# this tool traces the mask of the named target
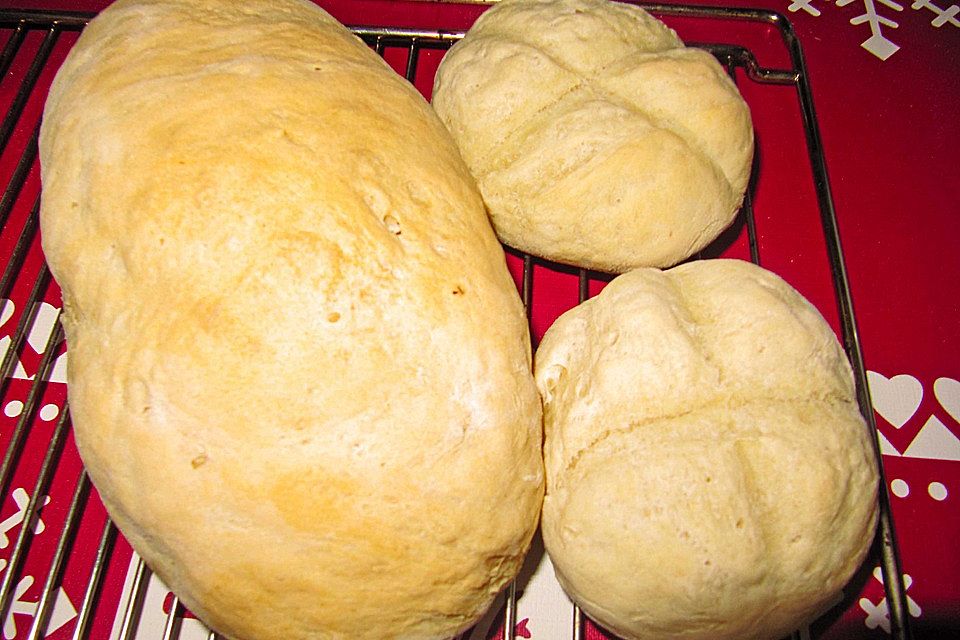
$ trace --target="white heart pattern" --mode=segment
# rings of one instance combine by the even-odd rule
[[[897,429],[901,428],[915,413],[919,407],[923,396],[923,386],[914,376],[903,374],[888,378],[873,371],[867,371],[868,383],[874,408],[880,415],[885,420]]]
[[[960,381],[951,378],[941,377],[934,382],[934,393],[941,406],[956,422],[960,423]]]

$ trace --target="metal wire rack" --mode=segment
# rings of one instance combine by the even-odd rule
[[[14,484],[32,484],[32,491],[13,495],[20,510],[1,524],[0,550],[9,547],[6,532],[19,523],[19,531],[6,559],[0,559],[0,621],[19,620],[25,613],[33,617],[27,634],[13,636],[38,640],[55,632],[75,640],[109,637],[130,640],[140,637],[141,617],[150,571],[133,555],[124,587],[129,596],[117,606],[105,594],[118,584],[117,551],[123,540],[103,512],[70,442],[70,420],[59,366],[65,349],[59,321],[59,293],[39,252],[38,232],[39,184],[36,163],[40,112],[48,83],[66,51],[91,16],[77,13],[0,10],[0,31],[5,39],[0,57],[0,104],[5,111],[0,127],[0,178],[6,185],[0,200],[0,254],[3,258],[0,291],[2,320],[16,326],[0,344],[5,349],[0,364],[0,396],[7,417],[17,418],[12,432],[0,434],[5,451],[0,466],[0,496],[5,504]],[[815,189],[819,217],[825,241],[844,344],[854,370],[861,410],[875,436],[876,428],[811,89],[800,44],[784,16],[767,10],[644,4],[655,15],[763,23],[776,29],[789,53],[790,65],[776,68],[762,67],[748,47],[726,44],[696,44],[713,52],[735,80],[763,85],[795,86]],[[393,50],[406,51],[402,72],[411,82],[417,78],[422,52],[448,49],[463,33],[361,26],[353,30],[382,56]],[[893,638],[910,639],[904,587],[886,481],[881,482],[879,548]],[[70,503],[54,513],[60,530],[54,545],[37,545],[45,496],[53,483],[72,488]],[[552,266],[528,255],[511,254],[519,269],[522,297],[529,313],[538,305],[534,272]],[[179,638],[186,613],[174,595],[165,605],[166,621],[148,637]],[[84,592],[68,623],[58,620],[59,592],[68,575]],[[761,263],[756,218],[749,193],[741,213],[752,261]],[[517,619],[517,587],[511,584],[505,595],[500,633],[510,639]],[[602,276],[584,270],[568,271],[581,302],[589,297],[591,280]],[[19,600],[27,581],[40,585],[38,599],[25,610]],[[585,617],[575,608],[570,638],[585,638]],[[7,402],[16,386],[26,399]],[[33,354],[32,376],[23,368]],[[42,581],[25,574],[28,566]],[[207,640],[217,639],[215,632],[205,632]],[[87,545],[77,545],[82,530]]]

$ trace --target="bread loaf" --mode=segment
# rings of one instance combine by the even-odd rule
[[[751,167],[753,137],[749,110],[720,64],[707,52],[685,47],[674,32],[638,7],[605,0],[504,0],[484,13],[461,41],[446,54],[437,73],[432,104],[459,144],[467,164],[477,179],[497,233],[506,244],[549,259],[613,273],[637,267],[673,265],[704,247],[732,222],[744,196]]]
[[[544,399],[547,483],[542,522],[544,541],[562,585],[590,616],[626,639],[741,640],[780,639],[832,606],[869,549],[876,523],[878,475],[868,433],[855,401],[851,371],[835,336],[815,309],[779,277],[743,261],[712,260],[688,263],[665,272],[646,268],[617,277],[596,297],[561,316],[547,332],[535,356],[536,379]]]
[[[472,179],[446,130],[420,95],[359,40],[323,11],[304,0],[146,0],[117,2],[89,24],[56,77],[45,111],[41,140],[43,248],[62,290],[69,357],[69,400],[79,453],[110,514],[138,553],[200,618],[231,640],[438,639],[449,637],[477,619],[516,572],[536,526],[542,494],[540,405],[530,368],[529,338],[522,305]]]

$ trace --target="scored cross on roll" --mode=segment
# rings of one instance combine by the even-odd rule
[[[615,273],[638,267],[667,267],[679,262],[712,242],[733,220],[745,194],[752,162],[753,134],[749,110],[733,82],[711,53],[684,46],[676,33],[638,7],[604,0],[505,0],[484,13],[462,39],[444,56],[437,74],[431,103],[452,133],[478,183],[497,234],[504,243],[547,259]]]
[[[866,557],[877,522],[878,472],[866,425],[858,409],[850,367],[832,331],[814,307],[778,276],[741,260],[694,261],[666,271],[639,269],[617,277],[597,296],[561,316],[547,331],[536,353],[535,376],[544,401],[547,490],[542,517],[543,538],[562,585],[590,616],[628,640],[777,640],[834,606],[842,589]]]

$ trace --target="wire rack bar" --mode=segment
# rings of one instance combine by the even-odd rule
[[[747,233],[751,262],[760,266],[759,244],[753,205],[754,177],[758,174],[759,162],[758,155],[754,154],[752,161],[751,180],[745,193],[739,215],[743,217]],[[728,75],[735,84],[740,85],[736,74],[737,68],[747,68],[750,62],[756,67],[756,61],[748,50],[742,49],[735,52],[729,52],[720,58],[726,68]]]
[[[808,74],[801,47],[788,20],[777,12],[747,8],[640,4],[657,15],[761,22],[777,28],[790,53],[790,68],[773,68],[761,66],[749,49],[731,44],[691,43],[714,53],[736,82],[738,68],[751,80],[761,84],[794,85],[799,102],[841,323],[843,342],[854,370],[860,407],[874,437],[876,428],[850,288]],[[7,74],[31,32],[43,32],[43,36],[0,126],[0,153],[6,149],[62,31],[80,31],[93,14],[50,11],[23,11],[0,9],[0,26],[11,32],[0,54],[0,82]],[[0,620],[9,616],[14,584],[30,546],[32,519],[36,517],[42,495],[55,469],[69,425],[69,410],[64,406],[45,456],[20,531],[0,587]],[[901,565],[885,479],[880,486],[880,536],[881,562],[894,639],[911,639]],[[422,48],[446,49],[462,38],[463,32],[363,26],[352,29],[381,55],[391,48],[406,49],[405,78],[415,80]],[[89,495],[90,485],[85,472],[80,474],[28,637],[38,640],[45,632],[55,594]],[[0,496],[5,496],[17,466],[63,332],[57,321],[0,466]],[[108,519],[104,526],[73,631],[73,640],[87,640],[118,531]],[[45,265],[37,275],[0,368],[0,398],[5,393],[13,367],[35,322],[36,312],[51,281]],[[33,204],[0,279],[0,297],[8,298],[14,285],[23,275],[25,260],[36,240],[39,198]],[[36,159],[38,126],[36,122],[0,200],[0,227],[6,227]],[[120,639],[131,640],[136,637],[151,572],[138,557],[120,628]],[[741,213],[747,231],[751,260],[759,265],[760,256],[751,190],[747,192]],[[529,317],[534,304],[534,273],[538,260],[522,253],[521,295]],[[502,637],[512,640],[517,618],[517,585],[511,582],[504,595]],[[163,629],[163,640],[179,638],[184,609],[175,597]],[[573,640],[585,638],[586,616],[575,606],[571,631]],[[578,301],[589,298],[591,272],[582,269],[578,272]],[[882,461],[875,436],[874,451],[882,473]],[[217,640],[217,634],[210,630],[206,640]]]
[[[855,313],[823,148],[805,61],[799,42],[789,22],[783,19],[780,25],[798,71],[797,93],[801,106],[810,162],[813,170],[822,226],[824,231],[838,307],[840,313],[844,346],[854,372],[859,405],[870,431],[870,438],[880,475],[878,496],[880,511],[878,524],[880,537],[881,565],[893,637],[899,640],[909,640],[912,636],[907,613],[906,590],[890,502],[890,498],[879,446],[878,433],[871,399]]]
[[[138,557],[136,563],[133,583],[130,595],[125,608],[119,638],[123,640],[133,640],[136,634],[151,573],[145,562]]]
[[[81,30],[96,14],[92,12],[81,12],[35,9],[0,9],[0,26],[8,25],[15,25],[20,28],[35,30],[42,30],[54,27],[64,30]]]
[[[3,275],[0,279],[0,296],[8,298],[11,290],[19,275],[25,259],[35,237],[38,225],[38,216],[40,200],[38,195],[33,206],[4,269]],[[11,191],[9,186],[5,193]]]
[[[419,39],[415,37],[410,39],[407,49],[407,54],[408,54],[405,75],[406,80],[411,83],[414,83],[416,75],[419,57],[420,45]]]
[[[18,575],[21,564],[26,556],[33,529],[32,525],[37,515],[42,497],[45,492],[65,435],[65,429],[58,429],[47,450],[31,496],[24,513],[24,518],[0,586],[0,618],[5,619],[9,612],[13,591],[14,580]],[[63,336],[58,316],[57,320],[47,342],[42,361],[18,421],[17,432],[24,433],[32,422],[39,400],[46,385],[45,381],[53,361],[59,344]],[[4,494],[9,479],[4,477]],[[5,458],[4,462],[8,463],[12,458]],[[11,468],[5,463],[6,470]],[[17,445],[23,445],[21,440]]]
[[[61,31],[53,25],[47,32],[11,106],[0,124],[0,154],[5,149],[16,124],[22,113],[28,99],[34,88]]]
[[[21,455],[25,437],[32,424],[33,410],[40,393],[40,387],[37,383],[41,382],[39,373],[35,383],[31,388],[26,405],[20,415],[0,465],[0,495],[6,495],[14,471]],[[32,325],[38,306],[40,295],[46,288],[49,276],[45,268],[34,285],[27,306],[23,312],[14,337],[8,348],[7,358],[14,354],[18,354],[27,333],[27,328]],[[5,391],[10,378],[5,376],[0,381],[0,390]],[[16,355],[9,365],[5,356],[3,373],[8,375],[8,369],[16,359]]]
[[[0,368],[0,394],[5,393],[11,377],[13,365],[21,351],[28,332],[32,327],[38,310],[40,301],[49,284],[50,279],[49,270],[43,268],[35,281],[11,341]],[[20,442],[27,425],[21,413],[21,418],[7,447],[0,469],[0,495],[5,495],[15,466],[19,456]]]
[[[0,56],[0,78],[5,77],[15,56],[23,42],[28,28],[26,25],[20,22],[11,34]]]
[[[174,640],[179,637],[182,618],[183,608],[178,597],[174,595],[171,602],[169,611],[166,619],[165,626],[163,631],[162,640]]]
[[[582,640],[585,636],[585,619],[581,609],[578,605],[574,604],[573,609],[572,634],[571,636],[572,640]]]
[[[4,227],[26,180],[36,158],[38,150],[39,123],[37,124],[25,149],[18,162],[5,190],[0,200],[0,228]]]
[[[86,480],[86,473],[81,473],[76,485],[65,523],[52,560],[27,640],[40,640],[45,637],[48,618],[51,612],[57,587],[69,552],[72,547],[89,492],[89,484]],[[65,410],[60,414],[54,434],[52,447],[60,448],[69,428],[69,412]],[[35,488],[34,494],[39,496],[39,491]]]
[[[99,597],[102,582],[118,531],[111,521],[107,520],[103,528],[96,555],[75,625],[72,640],[88,640],[93,612]],[[84,485],[89,485],[89,479],[84,471],[80,480]]]

